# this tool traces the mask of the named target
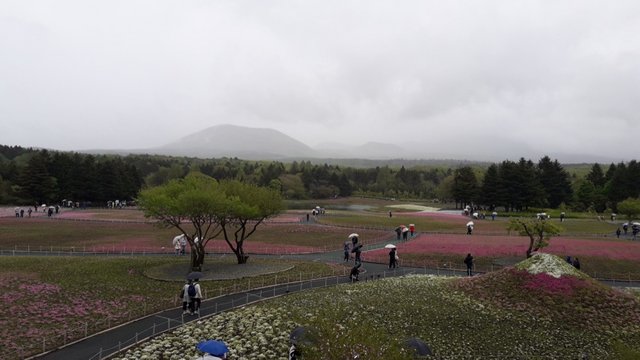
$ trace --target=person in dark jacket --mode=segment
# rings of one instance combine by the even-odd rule
[[[349,252],[350,248],[349,246],[349,242],[345,242],[344,247],[344,261],[349,261],[350,257]]]
[[[576,269],[580,270],[580,263],[578,258],[574,256],[572,264]]]
[[[358,279],[360,271],[359,268],[361,267],[361,263],[359,263],[351,269],[350,276],[351,282],[360,280]]]
[[[396,248],[392,248],[389,252],[389,269],[398,267],[397,266],[397,262],[396,257],[397,251],[396,253]]]
[[[473,262],[473,257],[469,252],[468,255],[465,257],[464,262],[466,266],[467,270],[467,274],[468,276],[472,276]]]

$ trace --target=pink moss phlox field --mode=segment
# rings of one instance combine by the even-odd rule
[[[447,254],[462,254],[471,253],[475,256],[522,256],[528,245],[529,239],[523,236],[455,235],[457,234],[422,234],[406,242],[397,243],[398,252],[406,254],[426,254],[430,253]],[[567,255],[576,256],[582,256],[605,257],[613,259],[640,261],[640,243],[627,241],[612,241],[590,240],[561,237],[551,238],[550,245],[543,250],[547,252],[563,257]],[[386,254],[386,250],[382,249],[370,252],[373,255]]]
[[[5,357],[1,354],[19,351],[23,348],[27,349],[34,344],[40,344],[40,350],[43,339],[51,341],[56,338],[60,339],[65,336],[69,338],[82,336],[85,322],[92,325],[97,321],[104,321],[108,318],[112,321],[123,320],[125,315],[122,310],[128,308],[126,301],[132,301],[140,303],[146,300],[143,296],[135,296],[122,299],[110,300],[101,299],[102,296],[91,291],[80,293],[68,293],[58,285],[46,283],[29,276],[23,276],[19,274],[3,274],[0,278],[0,341],[0,358]]]
[[[564,296],[569,296],[573,295],[575,289],[585,286],[585,281],[571,276],[563,276],[556,278],[546,273],[531,274],[527,273],[521,275],[524,281],[523,288],[532,291]]]

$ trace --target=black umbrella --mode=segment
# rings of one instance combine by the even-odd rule
[[[203,277],[203,276],[202,272],[191,272],[187,275],[187,279],[190,280],[199,279]]]
[[[411,338],[407,340],[406,339],[405,344],[407,346],[414,350],[415,354],[416,355],[420,356],[433,355],[433,354],[431,350],[427,344],[421,340],[416,338]]]

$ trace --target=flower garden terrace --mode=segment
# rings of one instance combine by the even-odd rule
[[[28,246],[42,248],[44,253],[55,247],[75,247],[75,252],[87,243],[98,247],[102,245],[104,250],[114,249],[121,254],[125,253],[135,255],[139,252],[153,252],[147,249],[155,249],[154,253],[169,254],[173,250],[165,244],[173,237],[174,233],[165,229],[159,229],[138,221],[118,221],[117,217],[110,219],[94,219],[90,217],[82,221],[46,219],[30,219],[29,228],[24,227],[25,219],[5,218],[0,220],[1,242],[8,238],[4,234],[9,234],[22,243],[26,242]],[[432,230],[406,242],[398,244],[402,265],[406,266],[412,258],[416,265],[424,267],[432,255],[441,256],[433,263],[433,267],[456,267],[456,263],[462,264],[462,256],[468,252],[470,244],[484,244],[475,250],[478,262],[488,261],[494,268],[514,262],[523,258],[524,246],[518,251],[524,238],[503,234],[499,236],[479,235],[467,236],[451,231],[446,234],[447,228],[427,227],[430,221],[436,220],[457,225],[468,218],[452,215],[428,217],[423,214],[396,213],[392,219],[396,222],[401,221],[408,224],[414,219],[419,232],[423,225],[427,231]],[[316,219],[318,223],[291,223],[287,221],[266,224],[246,245],[254,244],[257,248],[254,253],[286,253],[284,249],[289,249],[291,253],[298,253],[341,249],[348,233],[358,231],[366,245],[378,242],[392,241],[396,234],[384,226],[374,226],[368,222],[372,218],[379,221],[387,217],[376,214],[345,213],[337,212]],[[75,306],[79,309],[90,307],[100,309],[136,308],[136,304],[145,303],[150,299],[138,297],[144,296],[143,291],[124,298],[119,294],[96,292],[95,298],[102,302]],[[48,282],[42,280],[44,275],[42,271],[35,275],[30,271],[30,265],[22,265],[27,277],[17,277],[26,287],[24,291],[40,291],[50,298],[68,291],[58,281]],[[118,263],[112,271],[104,271],[113,276],[114,272],[124,276],[122,269],[127,269],[126,276],[132,278],[139,278],[144,283],[146,267],[154,260],[130,259],[130,261],[142,261],[142,265],[136,266]],[[146,312],[132,312],[107,310],[108,315],[104,317],[113,324]],[[160,308],[175,305],[173,283],[166,286],[155,286],[153,290],[162,289],[166,301],[156,303]],[[632,259],[614,258],[605,258],[599,266],[610,269],[612,265],[629,263],[628,270],[637,269],[637,262],[632,263],[636,255],[632,255]],[[609,244],[607,243],[636,244],[627,240],[616,241],[606,237],[597,238],[589,237],[585,239],[576,238],[575,241],[594,241],[593,252],[600,254],[598,243]],[[380,262],[386,262],[386,252],[378,254],[374,250],[363,253],[364,261],[376,260],[376,256],[380,256]],[[37,330],[45,325],[37,323],[28,334],[22,336],[28,340],[30,334],[39,339],[42,333]],[[347,223],[331,224],[334,219],[349,218],[361,219],[361,223],[351,224]],[[47,269],[59,268],[66,260],[56,264],[50,263],[52,259],[45,261],[37,261]],[[586,268],[596,264],[595,260],[590,260],[588,253],[579,253]],[[433,237],[439,233],[442,237],[440,245],[445,247],[439,250],[431,247],[435,243]],[[561,249],[568,252],[574,250],[573,245],[578,244],[585,248],[587,245],[571,241]],[[621,249],[606,256],[616,257],[626,253],[637,254],[637,252]],[[58,316],[56,311],[49,311],[58,317],[47,320],[53,325],[63,317],[70,318],[69,314]],[[157,260],[161,262],[169,261],[180,261],[179,257],[168,257]],[[81,284],[87,282],[85,273],[74,280]],[[65,307],[71,299],[66,299],[52,307]],[[220,251],[230,253],[225,243],[220,241]],[[321,276],[322,271],[312,270],[308,277]],[[128,287],[114,285],[112,289],[117,293]],[[72,273],[70,262],[61,273]],[[424,224],[415,220],[418,216],[427,219]],[[131,304],[121,304],[117,300],[132,300]],[[104,315],[91,313],[88,319]],[[493,242],[502,236],[506,237],[503,242]],[[7,283],[8,288],[16,287],[16,283]],[[74,325],[67,325],[69,329],[79,329]],[[474,242],[477,237],[487,239]],[[87,259],[95,265],[97,260]],[[552,246],[556,240],[560,238],[552,238]],[[485,220],[477,229],[489,221]],[[13,265],[9,269],[21,268]],[[53,309],[41,305],[42,309]],[[298,218],[299,214],[294,213],[293,217]],[[142,285],[133,286],[145,289]],[[463,241],[472,241],[469,245]],[[13,250],[19,245],[13,244]],[[15,276],[9,273],[8,278]],[[154,294],[150,289],[145,291]],[[592,259],[600,259],[597,255]],[[165,251],[161,250],[164,243]],[[96,269],[83,271],[92,272]],[[462,244],[455,245],[456,241]],[[216,244],[217,240],[210,244]],[[79,314],[82,318],[85,314]]]

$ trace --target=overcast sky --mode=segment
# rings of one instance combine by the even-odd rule
[[[229,124],[276,129],[311,146],[326,142],[361,144],[370,141],[400,144],[431,154],[461,152],[472,158],[484,157],[502,159],[523,156],[537,159],[544,154],[580,154],[630,160],[640,155],[640,0],[514,1],[406,1],[279,1],[153,0],[57,1],[1,0],[0,9],[0,144],[45,147],[63,150],[96,149],[129,149],[159,146],[214,125]]]

